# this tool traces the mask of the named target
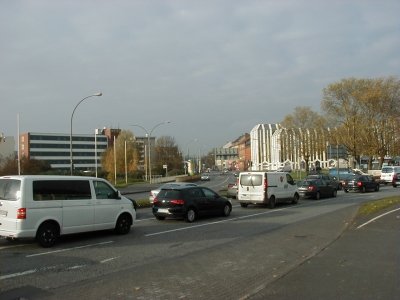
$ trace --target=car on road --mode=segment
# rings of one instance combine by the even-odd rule
[[[206,173],[204,173],[202,174],[200,179],[202,180],[200,181],[210,181],[210,175]]]
[[[309,175],[305,178],[308,179],[321,179],[322,181],[331,185],[337,190],[341,190],[342,188],[342,183],[339,181],[333,176],[325,174],[312,174],[314,175]]]
[[[400,173],[397,173],[393,175],[392,184],[392,186],[396,188],[396,187],[400,185]]]
[[[344,186],[343,187],[343,188],[346,193],[350,191],[361,192],[363,193],[369,191],[379,191],[380,186],[379,183],[372,176],[368,175],[354,175],[346,181]]]
[[[227,197],[236,199],[237,197],[238,187],[236,182],[234,183],[229,183],[227,189]]]
[[[151,205],[152,204],[153,204],[154,199],[160,191],[161,189],[170,187],[189,186],[197,186],[197,184],[188,182],[169,182],[171,183],[166,183],[162,185],[156,189],[150,191],[149,200]]]
[[[393,179],[396,174],[397,176],[397,173],[400,173],[400,166],[384,166],[383,168],[382,166],[380,181],[386,185],[388,183],[393,185]]]
[[[314,179],[306,179],[299,183],[298,192],[301,198],[312,198],[318,200],[323,197],[336,197],[337,195],[337,188],[327,182],[326,182],[321,179],[318,178]]]
[[[178,187],[169,187],[161,189],[154,201],[152,208],[153,215],[159,220],[163,220],[168,217],[177,218],[183,218],[188,222],[194,222],[199,216],[218,215],[229,216],[232,209],[232,204],[228,199],[221,196],[209,188],[199,186],[195,187],[187,186],[182,186]]]

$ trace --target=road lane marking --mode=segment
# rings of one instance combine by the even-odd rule
[[[29,270],[22,272],[15,273],[6,275],[0,276],[0,280],[3,280],[16,277],[26,275],[32,274],[37,272],[38,270],[36,269],[32,269],[34,270]]]
[[[201,227],[209,226],[217,224],[226,223],[226,222],[239,220],[249,218],[256,216],[268,214],[280,211],[286,210],[291,208],[293,207],[285,207],[285,208],[270,210],[272,211],[265,211],[258,213],[228,219],[212,222],[211,222],[200,224],[175,229],[158,232],[147,234],[146,233],[145,237],[149,237],[164,234],[180,231],[193,229]]]
[[[118,257],[110,257],[112,258],[105,259],[100,261],[100,263],[104,263],[120,258]]]
[[[377,216],[377,217],[374,218],[358,226],[357,229],[359,229],[378,219],[384,216],[394,212],[400,210],[400,208],[398,208],[393,210],[392,210]]]
[[[104,245],[107,244],[114,243],[114,241],[108,241],[99,243],[93,244],[91,244],[80,246],[69,248],[62,249],[51,251],[34,254],[28,255],[25,257],[33,257],[45,255],[57,253],[69,251],[79,249],[91,247],[100,245]]]

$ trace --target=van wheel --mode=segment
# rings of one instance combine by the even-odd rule
[[[275,197],[273,196],[272,195],[269,199],[268,207],[271,209],[275,208],[276,200],[275,202]]]
[[[196,218],[196,211],[192,208],[188,208],[188,209],[185,216],[185,220],[190,223],[194,222]]]
[[[49,223],[43,223],[39,228],[36,235],[36,239],[40,246],[44,247],[45,248],[52,247],[56,242],[59,236],[59,230],[57,226],[53,224]]]
[[[249,205],[246,203],[240,203],[240,205],[241,207],[245,208]]]
[[[299,196],[296,192],[293,198],[292,203],[293,204],[297,204],[299,200]]]
[[[125,234],[129,233],[131,226],[131,220],[129,216],[125,214],[122,214],[118,219],[116,223],[115,230],[116,233],[119,234]]]

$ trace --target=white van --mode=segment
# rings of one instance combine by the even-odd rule
[[[132,201],[122,196],[110,183],[103,179],[92,177],[68,176],[6,176],[0,177],[0,235],[10,239],[19,238],[35,238],[42,247],[50,247],[54,245],[60,235],[99,230],[113,229],[119,234],[127,234],[136,217],[136,213]]]
[[[397,174],[400,173],[400,166],[384,166],[381,171],[381,175],[380,179],[382,183],[386,184],[390,183],[390,184],[394,184],[395,187],[398,184],[394,183],[396,184],[392,183],[395,181],[393,181],[395,178],[397,183]]]
[[[283,202],[288,202],[297,203],[299,199],[299,195],[297,191],[297,185],[289,173],[281,172],[249,171],[251,172],[240,172],[238,180],[238,192],[237,197],[242,207],[246,207],[250,204],[267,204],[269,208],[274,208],[276,203]]]

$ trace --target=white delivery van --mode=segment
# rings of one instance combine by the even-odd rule
[[[274,208],[276,203],[283,202],[288,202],[297,203],[299,199],[299,195],[297,191],[297,185],[289,173],[283,172],[248,171],[250,172],[240,172],[238,180],[238,192],[237,197],[242,207],[246,207],[250,204],[267,204],[269,208]]]
[[[122,196],[110,183],[103,179],[93,177],[67,176],[53,176],[28,175],[24,176],[6,176],[0,177],[0,235],[10,239],[17,238],[35,238],[42,247],[50,247],[54,245],[60,235],[99,230],[114,229],[117,234],[127,234],[136,217],[136,213],[132,201]]]
[[[397,174],[400,173],[400,166],[384,166],[383,168],[382,166],[381,172],[380,181],[385,184],[389,184],[387,183],[393,184],[393,180],[396,179],[397,179]],[[394,184],[395,188],[397,185],[398,184]]]

